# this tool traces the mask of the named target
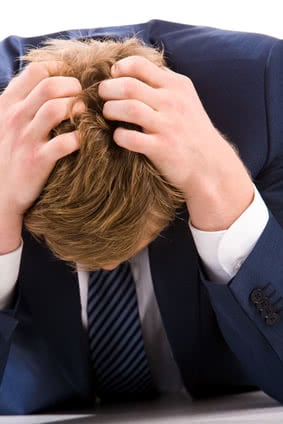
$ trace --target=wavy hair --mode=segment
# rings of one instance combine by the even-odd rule
[[[73,106],[78,101],[83,101],[87,109],[78,117],[71,111],[70,119],[64,121],[53,130],[51,136],[75,130],[80,134],[80,150],[58,160],[40,195],[26,213],[24,219],[25,227],[39,240],[44,240],[55,256],[70,263],[74,270],[77,262],[84,270],[93,270],[101,268],[109,264],[122,262],[134,255],[143,240],[153,240],[175,216],[176,209],[184,202],[183,195],[165,179],[146,156],[119,147],[113,140],[113,132],[119,126],[138,129],[135,125],[105,119],[102,113],[104,102],[98,95],[98,88],[100,81],[111,78],[110,68],[116,61],[131,55],[141,55],[161,66],[165,65],[163,53],[144,44],[136,38],[130,38],[120,41],[107,39],[103,40],[64,40],[60,39],[48,40],[42,48],[30,50],[23,58],[29,62],[56,60],[63,62],[59,75],[77,77],[82,86],[82,91],[74,100]]]

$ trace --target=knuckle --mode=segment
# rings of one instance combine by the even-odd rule
[[[39,87],[38,87],[40,94],[43,98],[47,98],[50,99],[54,97],[56,97],[56,80],[55,82],[53,78],[46,78],[39,83]]]
[[[129,56],[127,61],[124,63],[127,68],[128,71],[132,73],[135,73],[139,71],[141,66],[145,61],[145,58],[141,57],[142,56],[132,55],[134,56]]]
[[[160,103],[169,109],[173,109],[174,111],[176,104],[176,98],[170,91],[166,89],[162,89],[162,92],[160,89]]]
[[[180,82],[180,83],[185,85],[189,88],[192,88],[193,86],[192,80],[188,77],[187,76],[182,74],[178,74],[178,78]]]
[[[126,78],[124,82],[123,90],[126,97],[133,97],[136,91],[136,84],[134,79],[132,78]]]
[[[62,114],[62,105],[57,101],[53,99],[52,100],[48,100],[42,107],[42,111],[46,120],[50,120],[48,121],[55,120],[58,116],[60,114]],[[65,107],[64,110],[65,112]]]
[[[48,70],[45,64],[40,62],[32,62],[28,64],[25,69],[26,73],[32,77],[35,75],[39,75],[43,78],[47,78],[49,75]]]
[[[176,100],[175,96],[172,96],[168,95],[167,94],[166,99],[164,103],[166,103],[166,106],[170,109],[175,110],[177,101]]]
[[[128,116],[132,118],[136,118],[140,113],[140,102],[133,100],[134,101],[127,102],[125,107],[125,111]]]
[[[9,110],[9,111],[5,119],[7,127],[13,128],[18,127],[19,123],[23,120],[22,119],[24,112],[24,108],[22,105],[18,104]]]

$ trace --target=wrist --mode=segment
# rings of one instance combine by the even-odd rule
[[[244,165],[234,151],[231,149],[232,153],[231,157],[223,156],[221,162],[210,168],[208,172],[193,176],[190,182],[190,188],[186,191],[185,196],[191,222],[194,227],[200,230],[207,231],[216,231],[227,230],[251,204],[254,198],[254,188],[253,183]]]

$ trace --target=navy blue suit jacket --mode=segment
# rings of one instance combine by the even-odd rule
[[[278,39],[262,35],[242,33],[154,20],[144,24],[64,32],[50,35],[54,37],[81,38],[110,36],[117,38],[135,34],[150,45],[164,47],[168,64],[174,70],[191,78],[209,115],[217,128],[238,146],[242,158],[267,204],[270,212],[270,218],[266,228],[253,250],[235,277],[226,286],[206,279],[187,226],[187,213],[185,209],[181,212],[183,219],[178,219],[165,230],[165,237],[159,237],[149,247],[150,263],[155,291],[164,324],[174,356],[186,386],[193,396],[198,396],[244,390],[251,386],[256,386],[278,400],[283,402],[283,314],[280,310],[283,303],[283,243],[283,43]],[[65,263],[56,259],[44,244],[39,244],[24,230],[24,245],[15,303],[12,309],[0,313],[0,413],[25,413],[77,406],[89,405],[93,398],[94,388],[91,380],[86,337],[82,329],[78,282]],[[12,36],[0,43],[0,83],[3,88],[22,65],[16,58],[24,53],[27,47],[40,45],[46,37],[24,38]]]

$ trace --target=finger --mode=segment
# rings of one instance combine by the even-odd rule
[[[155,111],[144,103],[137,100],[116,100],[112,101],[107,101],[104,105],[103,110],[103,114],[106,119],[121,121],[131,123],[138,125],[143,128],[145,132],[157,132],[159,128],[160,124],[159,119],[159,113]]]
[[[81,90],[81,86],[79,82],[76,78],[70,77],[64,77],[58,76],[56,77],[52,77],[45,79],[38,84],[31,92],[23,102],[23,109],[25,110],[25,114],[28,119],[32,119],[43,104],[51,99],[75,96],[79,94]]]
[[[47,162],[53,165],[57,160],[74,152],[79,149],[80,146],[79,135],[77,131],[61,134],[53,138],[43,145],[41,152],[45,157]]]
[[[117,62],[112,66],[111,70],[111,74],[114,78],[126,76],[136,78],[151,86],[155,88],[160,88],[168,85],[168,80],[172,79],[172,74],[174,74],[172,71],[168,72],[162,67],[157,65],[145,58],[141,56],[129,56]]]
[[[80,102],[76,102],[73,108],[72,107],[75,98],[60,98],[58,99],[53,99],[46,102],[41,107],[36,114],[34,118],[30,123],[29,130],[32,134],[33,138],[40,139],[46,139],[51,131],[64,120],[68,119],[71,115],[78,115],[85,111],[85,107],[84,103]]]
[[[153,135],[147,134],[142,133],[134,130],[130,130],[120,127],[114,131],[113,138],[116,144],[125,149],[135,152],[144,154],[151,159],[154,154],[155,144],[155,140]]]
[[[98,93],[101,98],[105,100],[113,100],[134,99],[138,100],[148,105],[153,109],[157,110],[160,106],[160,102],[159,97],[157,91],[148,85],[140,81],[135,78],[127,77],[121,77],[102,81],[99,86]]]
[[[47,62],[37,62],[31,63],[25,67],[23,71],[11,80],[11,81],[2,95],[9,98],[9,102],[14,103],[25,98],[40,81],[53,75],[58,74],[59,70],[62,65],[62,61],[51,61]]]

